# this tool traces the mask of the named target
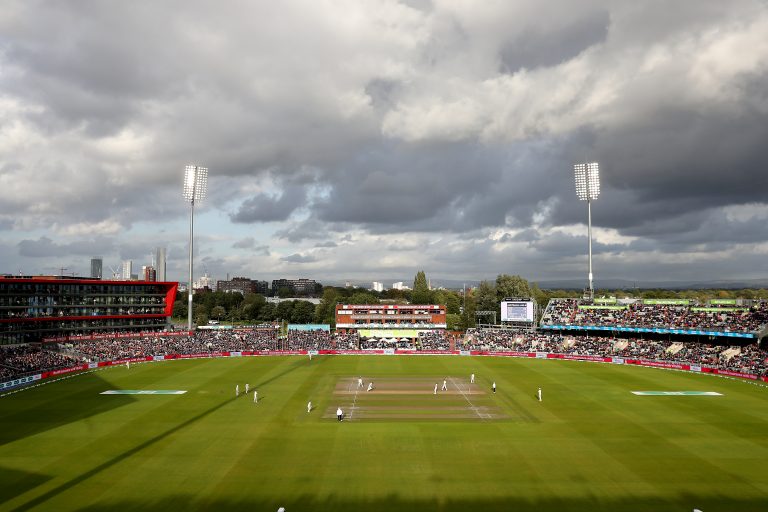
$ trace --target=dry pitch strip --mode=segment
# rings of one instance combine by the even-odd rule
[[[341,377],[336,381],[331,402],[323,412],[323,419],[336,419],[336,410],[338,406],[344,411],[344,421],[391,420],[467,420],[486,421],[512,419],[494,400],[500,397],[465,378],[453,377],[386,377],[362,376],[363,386],[358,385],[358,377]],[[366,390],[370,381],[374,386],[371,391]],[[443,380],[446,380],[447,390],[442,390]],[[433,392],[437,384],[437,393]]]

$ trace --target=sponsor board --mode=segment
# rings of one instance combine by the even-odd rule
[[[238,351],[234,351],[236,352],[230,352],[229,356],[232,357],[241,357],[242,355],[242,353]]]
[[[461,350],[459,351],[460,355],[465,356],[470,356],[471,354],[472,353],[468,350]]]
[[[700,372],[702,371],[702,367],[699,365],[690,365],[690,371],[696,372]]]
[[[717,392],[709,391],[632,391],[631,393],[635,395],[644,396],[722,396],[722,394]]]
[[[100,393],[100,394],[105,395],[179,395],[184,394],[188,391],[184,390],[108,390]]]
[[[615,357],[612,359],[613,364],[624,364],[625,362],[623,358]]]
[[[167,356],[154,356],[153,359],[155,361],[161,361],[165,360],[165,357]]]
[[[319,351],[317,350],[308,350],[307,353],[308,355],[315,356],[319,355]]]
[[[536,352],[536,356],[534,357],[541,359],[547,359],[548,357],[548,353],[546,352]]]
[[[30,383],[37,380],[41,380],[41,374],[37,374],[35,375],[18,378],[13,380],[0,383],[0,390],[5,390],[10,389]]]
[[[383,354],[386,355],[395,355],[395,349],[391,348],[387,348],[383,350]]]

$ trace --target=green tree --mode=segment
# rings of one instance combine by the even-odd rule
[[[460,330],[462,325],[462,316],[458,314],[447,314],[446,323],[447,321],[447,330]]]
[[[346,301],[350,304],[379,304],[380,302],[378,298],[370,292],[356,292]]]
[[[264,321],[271,321],[275,320],[275,306],[272,302],[267,302],[259,309],[258,319]]]
[[[518,275],[511,276],[506,274],[500,274],[496,280],[496,297],[499,303],[505,298],[509,297],[520,298],[525,298],[532,297],[532,292],[529,284],[527,280]]]
[[[315,311],[315,306],[310,301],[298,300],[294,302],[291,318],[291,323],[302,324],[312,323]]]
[[[415,276],[412,294],[412,304],[430,304],[432,300],[431,294],[426,276],[423,270],[419,270]]]
[[[294,301],[283,301],[276,305],[274,316],[276,320],[285,320],[290,321],[292,316]]]
[[[224,307],[222,306],[216,306],[211,309],[211,311],[210,315],[214,318],[218,320],[219,320],[226,315],[226,311]]]
[[[487,281],[482,281],[475,292],[475,306],[477,311],[496,311],[496,321],[499,321],[500,304],[497,298],[497,293],[494,285]],[[482,323],[490,323],[492,318],[482,318]]]
[[[445,302],[448,314],[461,314],[461,300],[458,294],[451,292],[446,295]]]
[[[286,298],[291,297],[292,293],[289,287],[283,286],[278,289],[277,296],[281,298]]]
[[[173,309],[173,318],[186,319],[188,315],[188,306],[186,300],[178,300],[174,302]]]
[[[318,323],[327,323],[333,325],[335,324],[335,309],[339,301],[340,294],[335,288],[327,287],[323,290],[322,298],[315,311],[315,321]]]
[[[465,291],[466,296],[463,302],[462,319],[460,326],[461,331],[473,327],[475,327],[476,323],[475,313],[476,311],[476,299],[471,288]]]

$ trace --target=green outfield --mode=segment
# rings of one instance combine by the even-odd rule
[[[324,510],[561,511],[565,510],[640,511],[768,511],[768,389],[744,382],[696,374],[579,362],[469,357],[327,356],[312,359],[295,356],[175,361],[115,367],[46,384],[0,398],[0,510],[186,510],[191,509],[273,511],[283,505],[288,512]],[[258,390],[258,404],[253,404],[253,395],[235,397],[235,385]],[[712,392],[637,395],[632,392]],[[336,407],[343,407],[346,420],[336,421]],[[542,387],[543,401],[536,400],[537,388]]]

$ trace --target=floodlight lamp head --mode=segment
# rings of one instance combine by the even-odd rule
[[[577,164],[574,167],[575,186],[578,198],[582,201],[589,201],[596,200],[600,195],[599,164],[596,162]]]
[[[187,165],[185,169],[185,175],[183,189],[183,196],[185,200],[190,202],[193,201],[198,202],[204,199],[207,191],[207,183],[208,169],[204,167],[200,167],[192,165]]]

